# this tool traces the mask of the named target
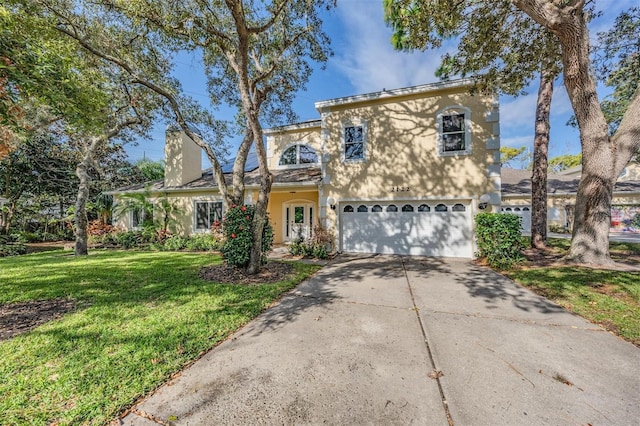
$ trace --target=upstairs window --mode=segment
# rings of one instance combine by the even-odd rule
[[[350,123],[343,126],[342,143],[343,141],[343,161],[348,162],[358,162],[365,161],[367,132],[366,123],[357,123],[359,124]]]
[[[471,154],[470,109],[463,107],[450,107],[438,114],[437,120],[438,130],[438,154],[442,156],[462,154]]]
[[[286,149],[280,157],[279,166],[291,166],[311,164],[318,164],[318,157],[315,150],[307,145],[301,144],[297,144]]]
[[[205,231],[209,230],[215,221],[222,221],[223,217],[222,212],[223,206],[222,202],[208,202],[196,201],[195,206],[195,225],[196,231]]]

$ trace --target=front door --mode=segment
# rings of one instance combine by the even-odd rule
[[[313,211],[314,207],[313,203],[307,203],[292,203],[284,205],[284,223],[285,227],[284,231],[285,241],[293,241],[300,238],[307,239],[311,236],[312,228]]]

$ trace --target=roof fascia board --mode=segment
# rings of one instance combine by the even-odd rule
[[[464,78],[466,79],[451,80],[403,88],[386,90],[378,92],[331,99],[314,103],[316,108],[320,112],[332,107],[349,104],[391,98],[416,94],[427,93],[453,88],[465,87],[473,85],[474,81],[472,78]]]
[[[321,120],[316,120],[300,123],[296,123],[288,125],[280,126],[263,130],[264,135],[269,135],[273,134],[282,133],[290,131],[302,130],[314,128],[321,128]]]

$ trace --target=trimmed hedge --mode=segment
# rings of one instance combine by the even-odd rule
[[[492,213],[481,213],[475,216],[478,249],[477,256],[486,260],[490,266],[499,269],[509,269],[518,263],[523,260],[522,251],[524,247],[522,240],[521,229],[521,217],[514,214]]]

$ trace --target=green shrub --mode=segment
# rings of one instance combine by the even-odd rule
[[[25,244],[18,242],[16,242],[16,238],[12,235],[0,235],[0,257],[13,256],[19,255],[26,254],[27,248]]]
[[[32,243],[35,242],[40,242],[42,241],[41,237],[38,233],[32,232],[25,232],[27,231],[19,233],[20,239],[24,242]]]
[[[185,249],[187,245],[187,238],[175,235],[168,238],[164,241],[163,249],[170,251],[177,251]]]
[[[288,251],[294,256],[306,255],[306,245],[303,238],[299,237],[291,243],[288,247]]]
[[[117,245],[125,249],[135,248],[140,247],[143,243],[143,238],[140,232],[131,230],[133,231],[128,231],[122,232],[115,234],[115,241]]]
[[[334,238],[332,233],[324,228],[324,227],[318,224],[313,229],[312,237],[306,241],[301,237],[298,238],[289,245],[289,251],[292,255],[297,256],[313,257],[315,258],[324,259],[328,258],[332,248]]]
[[[561,233],[565,234],[570,232],[569,231],[566,227],[559,225],[555,224],[551,224],[550,226],[549,224],[549,231],[555,233]]]
[[[476,232],[478,248],[477,256],[486,260],[490,266],[500,269],[508,269],[524,259],[521,252],[524,248],[521,235],[521,217],[513,214],[489,213],[481,213],[475,216],[476,226]]]
[[[19,243],[10,243],[6,244],[0,243],[0,257],[14,256],[26,254],[27,252],[27,246],[23,244]]]
[[[185,248],[190,251],[212,251],[219,250],[221,245],[217,239],[213,235],[209,234],[195,234],[190,236],[186,242]]]
[[[253,219],[255,210],[253,205],[234,206],[226,212],[223,222],[223,227],[225,240],[221,248],[221,251],[226,262],[231,265],[241,268],[247,268],[249,261],[252,242]],[[263,228],[262,243],[262,255],[261,259],[262,263],[266,263],[266,255],[271,249],[273,241],[273,230],[267,217],[266,222]]]

